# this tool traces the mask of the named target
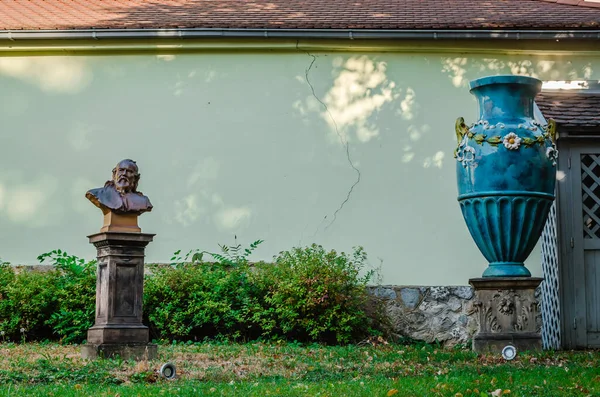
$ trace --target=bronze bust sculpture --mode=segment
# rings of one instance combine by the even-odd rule
[[[151,360],[157,358],[157,345],[149,343],[149,328],[143,324],[143,291],[145,247],[153,240],[154,234],[142,233],[138,223],[138,215],[152,210],[153,206],[147,197],[137,190],[140,175],[136,162],[127,158],[119,162],[112,171],[112,179],[106,182],[104,187],[89,190],[84,196],[103,211],[104,223],[99,232],[88,236],[89,240],[97,249],[96,314],[94,325],[88,329],[87,344],[82,346],[82,358],[119,357],[124,359]]]
[[[102,210],[104,214],[113,213],[119,215],[139,215],[145,212],[151,211],[153,207],[148,198],[141,193],[137,191],[137,188],[140,176],[136,162],[130,159],[126,159],[119,162],[116,167],[112,170],[112,179],[106,182],[104,187],[89,190],[85,196],[95,205]]]

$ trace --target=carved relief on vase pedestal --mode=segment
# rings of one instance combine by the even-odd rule
[[[535,299],[534,295],[534,291],[517,291],[513,289],[507,290],[488,290],[476,292],[477,298],[475,305],[479,314],[480,332],[485,332],[494,333],[515,331],[534,332],[540,332],[536,328],[536,316],[538,309],[538,304]]]
[[[474,350],[479,351],[495,351],[507,344],[520,345],[520,349],[534,349],[541,348],[541,342],[540,325],[537,321],[538,305],[535,295],[535,289],[542,280],[538,278],[480,278],[469,280],[475,289],[475,302],[474,306],[478,313],[479,331],[474,337]]]
[[[492,308],[490,304],[484,305],[481,301],[476,301],[475,304],[476,310],[478,311],[479,315],[480,332],[485,330],[485,332],[502,332],[502,327],[498,323],[497,318],[494,314]]]
[[[528,304],[523,304],[521,307],[521,312],[517,317],[517,321],[514,328],[519,331],[525,331],[532,330],[532,332],[541,333],[541,324],[538,324],[536,320],[539,309],[539,302],[531,302]]]

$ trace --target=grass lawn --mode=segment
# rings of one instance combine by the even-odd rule
[[[397,396],[600,396],[600,351],[519,353],[515,360],[507,362],[500,357],[490,355],[478,356],[468,350],[446,350],[430,345],[408,345],[386,344],[360,346],[330,347],[318,345],[274,344],[222,344],[160,345],[158,360],[147,362],[112,360],[85,361],[80,358],[78,346],[64,346],[53,344],[0,344],[0,396],[198,396]],[[165,361],[177,365],[177,379],[170,381],[163,380],[156,372]]]

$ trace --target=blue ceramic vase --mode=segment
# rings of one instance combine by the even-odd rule
[[[458,200],[469,231],[477,246],[489,263],[482,277],[526,277],[531,275],[524,263],[538,241],[546,221],[550,207],[554,199],[557,153],[555,142],[555,124],[551,119],[547,125],[542,125],[533,119],[534,98],[541,89],[541,80],[524,76],[502,75],[481,78],[470,82],[471,92],[478,100],[479,120],[470,126],[466,125],[462,117],[457,119],[455,127],[458,145],[455,151],[457,167]]]

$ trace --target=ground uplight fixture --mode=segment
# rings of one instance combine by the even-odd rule
[[[512,360],[516,357],[517,353],[517,352],[515,347],[511,345],[508,345],[504,347],[502,351],[502,357],[506,360]]]
[[[176,376],[176,368],[174,364],[170,363],[165,363],[160,369],[160,375],[164,378],[168,380],[173,380]]]

